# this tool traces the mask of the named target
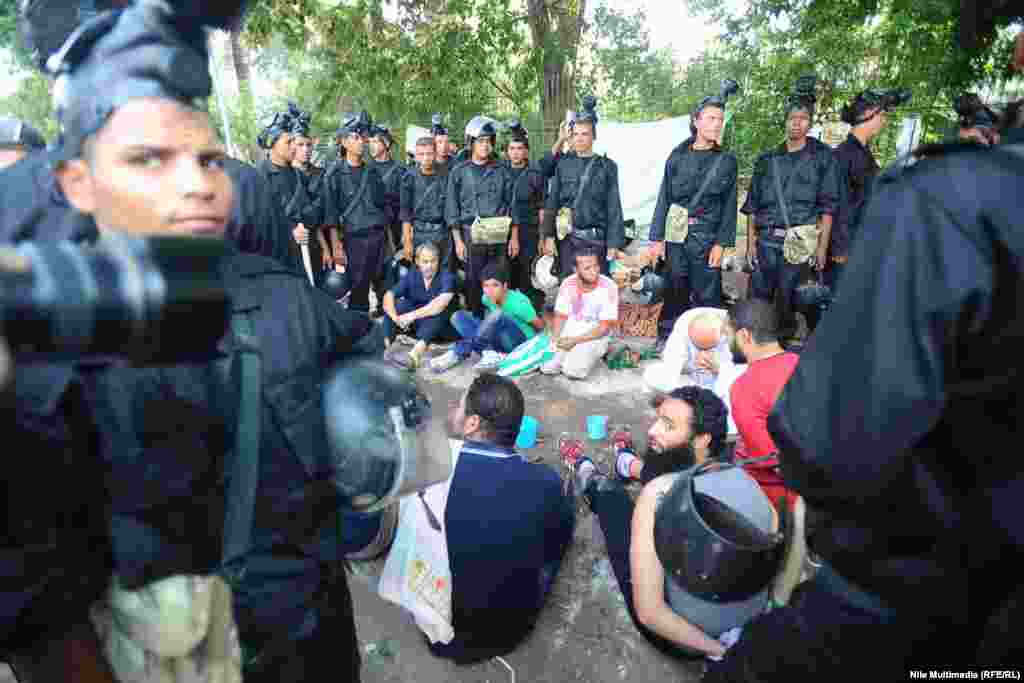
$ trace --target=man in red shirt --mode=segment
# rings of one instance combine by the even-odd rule
[[[767,429],[767,418],[775,402],[797,365],[799,356],[782,348],[779,340],[784,337],[782,321],[776,307],[772,302],[756,298],[739,302],[730,313],[726,326],[735,362],[749,362],[748,370],[738,377],[731,387],[730,398],[733,418],[739,433],[735,454],[737,461],[770,455],[777,452],[777,448]],[[797,496],[786,488],[778,471],[777,458],[767,461],[747,465],[746,469],[758,482],[773,503],[784,496],[791,506]]]

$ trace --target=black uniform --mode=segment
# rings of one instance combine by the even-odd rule
[[[445,220],[453,232],[459,230],[467,249],[466,279],[465,292],[468,311],[482,318],[482,288],[478,277],[486,265],[493,262],[508,264],[507,245],[473,245],[470,227],[477,217],[512,216],[512,225],[520,225],[523,217],[512,205],[512,176],[504,166],[493,161],[483,165],[470,161],[456,166],[449,172],[446,202]]]
[[[386,236],[389,220],[386,211],[385,187],[375,166],[365,164],[353,168],[346,159],[341,159],[328,170],[323,186],[326,225],[340,225],[344,248],[348,261],[347,269],[352,287],[349,306],[355,310],[368,311],[370,286],[376,284],[378,301],[382,300],[384,293],[378,281],[384,268]],[[361,195],[358,188],[365,182]]]
[[[228,158],[223,161],[224,170],[232,180],[234,193],[234,202],[229,222],[226,227],[225,237],[234,242],[240,251],[262,255],[275,260],[300,273],[305,272],[298,246],[290,232],[290,227],[280,204],[276,201],[264,175],[251,166],[239,160]]]
[[[315,226],[304,222],[311,216],[307,213],[311,210],[312,198],[308,196],[301,172],[290,166],[278,166],[266,158],[256,166],[256,170],[264,177],[270,188],[273,196],[280,207],[286,222],[282,227],[286,233],[286,238],[294,242],[293,230],[298,223],[304,223],[310,232],[308,246],[314,282],[319,285],[323,280],[323,253],[315,233]],[[295,252],[300,272],[305,272],[305,265],[302,259],[301,248],[296,242]]]
[[[74,211],[61,190],[52,169],[49,156],[46,152],[37,152],[28,155],[11,166],[0,171],[0,242],[18,242],[35,239],[60,240],[73,240],[94,239],[98,234],[93,220]]]
[[[518,257],[512,261],[512,287],[527,295],[539,310],[543,307],[544,295],[533,287],[531,266],[539,250],[540,232],[540,211],[544,208],[547,180],[536,165],[531,164],[519,169],[512,167],[511,162],[504,162],[513,179],[512,201],[525,222],[519,226],[519,239],[520,251]]]
[[[871,150],[863,144],[851,133],[844,142],[836,148],[835,153],[843,198],[838,207],[833,222],[830,244],[830,261],[829,266],[830,284],[834,293],[847,258],[851,243],[856,237],[864,208],[870,196],[875,179],[881,169]]]
[[[779,287],[787,301],[792,302],[795,289],[799,281],[802,266],[787,263],[782,253],[786,230],[793,226],[816,223],[820,215],[834,215],[840,203],[841,195],[836,161],[831,149],[816,139],[808,137],[804,148],[794,153],[788,153],[785,144],[760,156],[755,163],[749,194],[741,210],[744,214],[753,215],[758,232],[757,247],[758,266],[751,278],[751,288],[754,296],[771,300]],[[790,223],[787,227],[777,195],[773,172],[773,158],[777,165]],[[805,311],[810,329],[814,328],[820,313],[816,310]]]
[[[391,234],[390,238],[395,249],[401,249],[401,223],[398,218],[400,207],[400,195],[402,182],[405,172],[404,166],[391,159],[384,161],[371,161],[371,165],[375,166],[381,178],[385,193],[385,212],[387,216],[388,224]]]
[[[722,307],[721,270],[707,266],[712,246],[735,247],[737,211],[737,163],[735,155],[717,150],[692,150],[692,139],[688,139],[673,150],[667,161],[649,235],[652,242],[665,240],[665,224],[670,206],[676,204],[689,210],[689,226],[686,240],[682,244],[670,243],[665,244],[665,256],[671,281],[659,319],[659,335],[668,337],[677,318],[692,305],[697,306]],[[693,204],[705,180],[711,176],[697,206]]]
[[[571,152],[562,156],[557,162],[546,202],[546,211],[543,238],[556,237],[556,219],[559,208],[574,208],[582,177],[588,164],[593,163],[590,175],[573,215],[573,230],[559,246],[562,276],[573,274],[575,267],[575,252],[587,246],[598,250],[602,273],[609,274],[607,250],[624,248],[625,237],[619,188],[617,163],[600,155],[583,158]]]
[[[1024,518],[1019,512],[1024,493],[1024,464],[1013,446],[1020,441],[1022,318],[1019,313],[1022,288],[1024,158],[998,148],[979,150],[964,145],[879,178],[863,219],[872,239],[855,240],[836,304],[810,341],[768,420],[786,483],[824,514],[810,542],[826,563],[794,603],[753,621],[710,681],[786,681],[841,673],[845,681],[866,673],[876,680],[904,680],[911,666],[967,671],[969,664],[989,668],[1022,661],[1020,575],[1014,570],[1024,558]],[[994,612],[1017,629],[984,629]],[[975,655],[983,635],[988,638],[985,655]]]
[[[445,213],[448,177],[435,172],[428,176],[423,174],[419,168],[415,168],[404,174],[401,181],[399,222],[413,224],[413,241],[414,249],[426,242],[432,242],[439,247],[442,268],[450,271],[452,264],[453,247],[451,235],[445,222]],[[398,241],[399,249],[403,242]]]

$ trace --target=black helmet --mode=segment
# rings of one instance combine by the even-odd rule
[[[386,141],[388,148],[392,147],[394,143],[394,139],[388,127],[379,125],[374,125],[370,127],[369,137],[379,137]]]
[[[296,136],[305,137],[309,137],[311,118],[311,113],[302,111],[296,104],[290,102],[288,106],[288,115],[291,120],[291,124],[289,132]]]
[[[431,118],[431,135],[435,136],[442,135],[448,135],[448,130],[443,124],[442,114],[438,113],[434,113]]]
[[[849,125],[854,126],[867,122],[871,117],[865,117],[865,113],[869,110],[877,108],[881,111],[890,111],[909,102],[912,96],[911,91],[904,89],[896,89],[885,91],[872,90],[868,89],[856,96],[841,112],[841,120]]]
[[[794,111],[801,109],[807,110],[813,119],[817,98],[815,92],[817,77],[814,75],[807,75],[799,77],[794,85],[792,93],[787,97],[785,105],[786,118]]]
[[[521,142],[528,145],[529,143],[528,132],[527,131],[518,118],[513,118],[506,123],[506,127],[509,132],[509,142]]]
[[[815,275],[798,284],[794,292],[794,302],[798,307],[811,308],[815,307],[825,309],[832,303],[832,291],[824,282],[824,276],[822,272],[816,271]]]
[[[663,260],[655,267],[647,266],[641,272],[641,276],[631,287],[632,291],[638,294],[645,299],[645,303],[650,304],[655,304],[663,300],[665,291],[668,285],[668,280],[664,273],[666,266]]]
[[[752,597],[766,589],[778,573],[784,552],[783,533],[776,528],[774,507],[755,480],[740,467],[727,463],[709,462],[680,473],[657,509],[655,517],[654,538],[656,552],[667,574],[682,590],[698,599],[718,603],[739,602]]]
[[[469,148],[478,138],[489,137],[492,139],[492,143],[496,142],[498,123],[493,119],[487,116],[479,115],[472,118],[467,125],[465,129],[465,133],[466,147]]]
[[[963,128],[978,128],[995,129],[1000,118],[992,109],[985,105],[976,93],[967,93],[957,98],[952,105],[959,118],[959,125]]]
[[[293,128],[294,122],[289,113],[276,113],[271,123],[258,135],[257,140],[258,145],[264,149],[271,149],[282,135],[286,134],[290,134]]]
[[[384,283],[385,289],[389,290],[401,282],[412,266],[410,262],[404,258],[403,254],[400,252],[393,255],[385,264]]]
[[[40,150],[45,149],[46,143],[40,132],[30,124],[18,118],[3,116],[0,120],[0,148],[15,147],[23,147],[29,150]]]
[[[357,113],[353,112],[348,113],[342,118],[342,122],[337,132],[338,137],[346,137],[354,134],[369,135],[373,124],[372,119],[368,113],[364,110]]]
[[[740,89],[738,82],[730,78],[722,80],[720,87],[720,92],[716,95],[708,96],[702,99],[693,112],[692,118],[696,118],[706,106],[712,106],[724,108],[729,97],[738,93]]]
[[[351,290],[351,280],[347,270],[341,271],[331,269],[326,275],[320,288],[333,299],[340,300]]]

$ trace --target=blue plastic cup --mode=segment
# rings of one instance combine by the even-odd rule
[[[520,449],[532,448],[536,443],[539,424],[535,418],[528,416],[524,416],[522,420],[520,430],[516,440],[516,447]]]
[[[601,415],[592,415],[587,417],[587,429],[590,440],[600,440],[607,437],[607,423],[608,417]]]

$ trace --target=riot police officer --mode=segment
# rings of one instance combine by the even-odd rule
[[[532,267],[539,250],[540,228],[543,218],[547,181],[538,167],[529,160],[530,147],[528,133],[519,120],[515,119],[507,123],[510,134],[505,147],[506,160],[502,162],[513,178],[512,202],[524,218],[519,231],[520,253],[512,262],[512,287],[527,295],[538,310],[543,310],[544,294],[532,286]]]
[[[736,81],[726,80],[718,96],[705,96],[691,116],[691,137],[674,149],[667,160],[651,227],[652,255],[666,259],[671,282],[659,320],[659,344],[667,339],[678,317],[691,305],[720,308],[722,304],[721,262],[724,248],[735,246],[737,161],[735,155],[722,151],[719,145],[727,97],[737,90]]]
[[[909,92],[868,90],[859,94],[842,110],[841,119],[852,127],[846,140],[837,147],[835,151],[843,199],[839,204],[834,218],[829,245],[829,262],[827,271],[831,293],[835,294],[838,281],[847,261],[849,249],[859,227],[861,214],[870,196],[873,183],[880,169],[869,146],[870,142],[885,128],[889,111],[909,100]]]
[[[5,169],[21,160],[30,153],[44,150],[46,145],[45,140],[38,130],[29,123],[13,117],[3,116],[0,120],[0,170]]]
[[[338,132],[346,155],[330,167],[324,180],[323,191],[325,195],[325,223],[335,229],[334,257],[339,265],[346,265],[351,284],[350,308],[361,311],[369,311],[369,292],[372,285],[377,287],[378,314],[384,294],[377,283],[383,270],[389,220],[386,207],[386,191],[377,167],[364,161],[363,154],[373,123],[366,111],[346,115]]]
[[[292,166],[297,172],[296,192],[286,208],[287,216],[302,225],[306,230],[306,244],[314,277],[314,284],[322,286],[327,274],[333,266],[333,256],[328,241],[327,229],[324,225],[324,200],[321,188],[324,177],[323,170],[310,163],[312,144],[310,133],[311,113],[300,110],[294,103],[289,103],[289,114],[291,118],[290,132],[293,156]]]
[[[116,575],[118,588],[133,590],[174,574],[208,574],[222,567],[234,569],[235,614],[246,653],[246,681],[317,680],[328,667],[347,679],[359,680],[359,658],[347,586],[339,565],[337,511],[342,502],[327,473],[331,469],[320,387],[328,358],[373,349],[378,341],[366,316],[344,310],[283,266],[261,257],[234,253],[223,262],[222,278],[233,302],[232,330],[223,338],[217,360],[144,369],[109,360],[78,365],[49,396],[81,396],[98,431],[88,449],[58,451],[53,471],[68,477],[76,468],[96,476],[74,479],[75,500],[100,499],[88,508],[103,521],[101,533],[84,526],[89,518],[18,510],[37,541],[59,539],[59,547],[27,544],[3,555],[5,576],[22,578],[3,584],[4,648],[13,625],[26,660],[52,667],[55,662],[31,657],[32,652],[63,652],[69,637],[88,646],[88,599],[96,597],[93,578]],[[101,15],[59,55],[58,109],[65,134],[58,177],[65,195],[77,210],[91,214],[108,240],[123,233],[217,235],[224,230],[231,205],[231,185],[219,162],[224,157],[206,114],[193,107],[211,94],[205,33],[172,16],[164,3],[142,2],[121,12]],[[70,672],[54,675],[32,671],[32,680],[69,680]],[[37,490],[41,480],[24,480],[24,491]],[[296,410],[295,396],[303,396],[304,410]],[[53,498],[41,496],[41,505],[54,506]],[[42,560],[39,572],[24,569]]]
[[[596,98],[587,96],[583,102],[583,110],[575,114],[572,126],[574,151],[562,155],[555,167],[545,207],[544,242],[544,253],[554,253],[556,233],[559,240],[558,246],[562,276],[571,275],[575,267],[575,252],[584,248],[597,249],[602,273],[609,275],[608,257],[616,258],[625,244],[625,237],[616,163],[605,156],[594,154],[593,147],[597,134]]]
[[[416,142],[416,168],[403,175],[400,196],[400,218],[403,228],[401,245],[404,259],[412,263],[415,251],[421,244],[429,242],[437,245],[442,269],[451,271],[453,246],[450,233],[445,222],[446,193],[448,179],[443,165],[436,165],[436,148],[433,138],[423,137]]]
[[[752,296],[772,300],[777,288],[787,304],[794,305],[794,294],[801,275],[801,268],[811,264],[816,271],[823,271],[826,265],[833,216],[841,199],[836,160],[831,149],[816,139],[808,136],[815,109],[816,98],[814,91],[817,77],[805,76],[798,80],[794,91],[785,104],[786,141],[781,146],[760,155],[755,164],[749,193],[741,211],[749,216],[747,256],[754,271],[751,277]],[[804,310],[809,329],[814,330],[821,313],[816,307]]]
[[[479,276],[485,266],[495,262],[504,263],[520,254],[519,229],[523,217],[512,203],[512,176],[506,167],[494,161],[492,154],[497,139],[497,128],[494,120],[483,116],[476,116],[468,123],[465,132],[466,146],[471,155],[468,161],[449,169],[445,219],[450,228],[458,259],[466,264],[465,292],[467,309],[482,319],[482,292]]]

